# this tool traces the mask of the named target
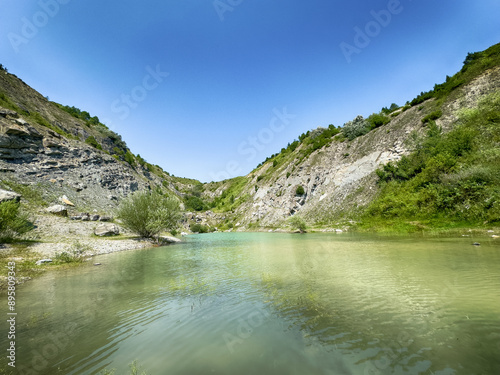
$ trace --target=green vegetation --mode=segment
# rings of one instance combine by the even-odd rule
[[[301,196],[305,194],[305,191],[303,187],[304,186],[298,185],[295,192],[296,195]]]
[[[377,128],[386,124],[390,122],[390,118],[389,118],[383,114],[377,114],[373,113],[375,114],[370,115],[366,120],[370,127],[370,130]]]
[[[347,122],[343,127],[342,130],[343,135],[350,141],[360,136],[367,134],[371,130],[371,126],[362,116],[358,116],[352,121]]]
[[[22,199],[21,203],[23,209],[30,211],[35,209],[35,208],[48,206],[46,192],[50,183],[46,183],[48,186],[44,186],[40,183],[32,185],[25,185],[12,180],[6,179],[5,178],[1,181],[0,186],[3,188],[14,191],[22,195]],[[48,200],[52,200],[56,199],[56,195],[48,197]]]
[[[8,201],[0,203],[0,243],[6,242],[10,242],[15,239],[18,238],[29,231],[33,228],[32,224],[28,220],[27,215],[20,211],[20,203],[13,201]]]
[[[93,147],[97,149],[102,150],[102,146],[98,143],[94,136],[90,136],[86,138],[85,143],[86,143]]]
[[[180,219],[180,210],[179,203],[176,199],[164,196],[156,192],[144,192],[138,191],[122,201],[118,210],[118,216],[122,221],[123,226],[143,237],[152,239],[159,236],[160,232],[175,230]]]
[[[422,123],[426,124],[432,121],[439,119],[443,114],[441,110],[437,110],[424,117],[421,121],[422,121]]]
[[[134,360],[133,362],[129,364],[130,373],[127,375],[147,375],[146,371],[142,370],[140,365],[138,365],[137,360]],[[115,375],[116,370],[114,369],[110,370],[106,369],[98,373],[98,375]]]
[[[197,223],[194,223],[190,225],[190,228],[191,232],[196,233],[206,233],[213,232],[214,230],[208,226]]]
[[[186,210],[197,211],[205,211],[210,208],[208,204],[202,199],[202,195],[204,188],[202,183],[197,182],[186,195],[184,199]]]
[[[68,252],[56,253],[52,264],[55,265],[67,264],[76,263],[80,263],[84,262],[85,258],[85,254],[93,250],[87,245],[83,244],[76,240],[73,244],[72,249]]]
[[[247,194],[243,194],[243,191],[249,182],[249,178],[243,176],[241,177],[237,177],[227,181],[229,185],[222,193],[218,198],[217,196],[209,206],[215,210],[213,211],[224,212],[233,211],[243,203],[247,201],[251,197]]]
[[[457,126],[448,133],[442,133],[434,121],[430,120],[426,136],[422,139],[415,137],[415,151],[396,163],[390,163],[377,171],[380,181],[381,193],[369,206],[363,218],[365,228],[390,225],[395,222],[417,222],[421,225],[441,226],[499,224],[500,218],[500,93],[495,93],[482,100],[476,109],[461,112]]]
[[[16,282],[21,283],[34,277],[42,273],[43,269],[35,264],[36,260],[39,259],[39,255],[30,251],[28,246],[24,243],[15,242],[10,245],[8,249],[3,249],[0,253],[0,268],[5,270],[9,262],[16,258]],[[8,284],[6,278],[0,276],[0,291],[7,289]]]
[[[471,82],[473,79],[487,70],[496,66],[500,65],[500,44],[497,44],[484,51],[468,54],[464,62],[463,68],[456,74],[452,77],[447,76],[445,82],[441,84],[436,84],[433,89],[427,92],[423,92],[409,103],[413,106],[420,104],[429,99],[434,98],[438,99],[440,102],[456,89]]]
[[[293,226],[291,227],[298,230],[302,233],[303,233],[306,231],[307,227],[306,222],[300,217],[296,216],[292,216],[288,221],[289,225]]]

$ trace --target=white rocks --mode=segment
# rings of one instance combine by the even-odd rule
[[[61,205],[55,205],[46,209],[46,212],[56,215],[60,216],[64,216],[64,217],[68,216],[67,209],[65,206]]]
[[[97,236],[103,237],[104,236],[108,236],[119,235],[120,231],[119,227],[115,224],[111,223],[107,223],[105,224],[101,224],[97,227],[95,228],[94,233]]]
[[[63,196],[59,198],[59,201],[64,204],[70,206],[74,206],[74,204],[70,201],[69,200],[67,196],[65,195],[63,195]]]
[[[10,201],[12,200],[19,201],[21,197],[21,195],[17,193],[5,190],[1,190],[0,188],[0,203],[6,201]]]

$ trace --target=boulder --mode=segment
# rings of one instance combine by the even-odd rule
[[[14,200],[18,202],[20,201],[21,195],[17,193],[5,190],[1,190],[0,188],[0,203],[6,201],[10,201]]]
[[[68,216],[67,208],[65,206],[61,205],[55,205],[46,209],[46,212],[56,215],[66,217]]]
[[[94,233],[97,236],[109,236],[118,235],[120,234],[119,227],[115,224],[111,223],[107,223],[105,224],[101,224],[97,227],[95,228]]]
[[[99,215],[95,214],[94,215],[90,215],[90,221],[98,221],[100,217]]]
[[[169,236],[160,236],[158,237],[158,241],[161,245],[162,244],[179,243],[182,242],[181,240],[175,237]]]
[[[104,222],[112,221],[114,219],[110,216],[100,216],[99,219],[99,221]]]

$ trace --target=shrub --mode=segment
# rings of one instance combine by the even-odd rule
[[[191,195],[187,197],[186,196],[185,201],[186,209],[190,210],[199,211],[203,211],[208,209],[206,203],[199,197],[192,195]]]
[[[168,231],[175,230],[181,217],[179,203],[176,199],[164,196],[156,192],[141,192],[140,191],[131,195],[122,201],[118,210],[117,216],[122,220],[123,226],[143,237],[150,238],[156,237],[163,231]]]
[[[90,136],[86,138],[85,143],[86,143],[93,147],[97,149],[102,150],[102,146],[98,143],[94,136]]]
[[[439,119],[443,114],[441,110],[437,110],[424,117],[421,121],[425,124],[435,120]]]
[[[129,164],[132,166],[135,166],[135,159],[132,153],[128,150],[127,150],[124,156],[124,160]]]
[[[298,187],[297,185],[296,191],[296,195],[301,196],[305,194],[305,190],[304,190],[303,186],[299,185]]]
[[[302,218],[296,216],[292,216],[288,221],[290,225],[294,228],[299,230],[302,233],[304,233],[307,227],[306,223],[305,222]]]
[[[344,124],[342,131],[346,138],[348,138],[350,141],[362,135],[367,134],[370,130],[370,125],[362,116],[358,116],[352,121],[348,122]]]
[[[9,241],[31,230],[32,226],[27,219],[27,216],[19,210],[20,206],[19,202],[11,201],[8,201],[0,203],[0,242],[4,242]]]
[[[373,114],[368,117],[366,121],[367,121],[370,127],[370,129],[374,129],[384,125],[390,122],[389,118],[383,115],[379,114]]]
[[[210,232],[210,228],[208,226],[197,223],[194,223],[190,225],[190,230],[194,233],[208,233]]]

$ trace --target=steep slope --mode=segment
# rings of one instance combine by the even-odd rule
[[[500,91],[500,44],[480,53],[469,54],[462,70],[453,77],[448,77],[446,82],[421,95],[401,108],[391,111],[386,108],[379,114],[374,114],[366,120],[360,117],[341,128],[318,129],[302,135],[300,139],[270,158],[246,177],[207,186],[206,197],[216,202],[215,211],[221,211],[234,216],[234,223],[238,222],[242,228],[273,227],[282,225],[290,216],[299,215],[312,225],[325,226],[337,225],[339,221],[355,218],[374,198],[380,189],[375,171],[388,162],[395,162],[411,152],[414,145],[410,140],[426,133],[429,125],[433,120],[445,131],[452,130],[456,123],[458,111],[467,108],[474,108],[480,99],[491,93]],[[367,125],[364,131],[352,134],[352,130]],[[231,194],[235,195],[232,204],[225,198]]]
[[[56,203],[59,196],[66,195],[80,211],[89,210],[109,211],[116,207],[120,198],[136,190],[157,188],[163,191],[181,195],[174,185],[182,189],[188,188],[195,182],[172,177],[158,166],[151,165],[139,156],[134,156],[119,135],[110,130],[96,118],[74,107],[67,107],[51,102],[15,76],[2,69],[0,73],[0,177],[3,187],[32,192],[43,205]]]

